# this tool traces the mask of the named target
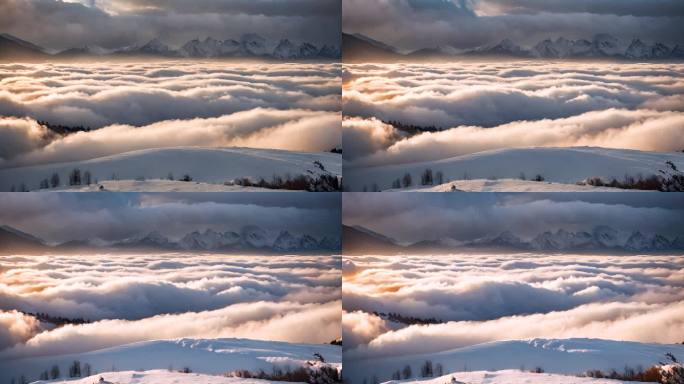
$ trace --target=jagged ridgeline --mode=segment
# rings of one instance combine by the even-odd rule
[[[98,238],[93,238],[85,240],[73,240],[50,245],[45,241],[37,237],[3,224],[0,228],[0,239],[3,243],[0,247],[0,252],[18,250],[37,251],[60,250],[67,251],[88,248],[131,250],[142,249],[202,251],[223,252],[249,252],[284,253],[295,252],[314,253],[318,252],[331,253],[339,252],[341,246],[339,237],[335,238],[331,236],[316,236],[304,233],[296,234],[286,230],[276,232],[268,231],[256,225],[247,225],[236,231],[217,231],[209,228],[203,231],[192,231],[177,239],[171,239],[155,230],[147,234],[114,241],[105,241]]]
[[[255,33],[246,33],[237,38],[231,38],[222,40],[211,37],[193,39],[177,47],[173,47],[162,42],[159,38],[155,38],[143,44],[138,44],[118,49],[107,49],[94,45],[88,45],[70,48],[54,53],[44,48],[15,36],[4,33],[0,35],[0,59],[4,56],[10,57],[14,56],[44,58],[51,57],[63,58],[85,56],[153,56],[172,58],[244,58],[284,60],[331,60],[338,59],[341,55],[339,46],[328,44],[317,45],[306,41],[297,41],[287,38],[283,38],[279,40],[269,40]]]

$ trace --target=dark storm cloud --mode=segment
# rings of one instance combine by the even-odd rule
[[[258,225],[274,237],[282,230],[321,237],[326,236],[335,238],[339,236],[339,195],[323,196],[306,196],[296,197],[286,193],[281,197],[272,196],[258,197],[253,194],[232,197],[219,194],[185,194],[178,197],[172,194],[122,194],[93,195],[59,194],[43,197],[33,194],[4,194],[0,199],[3,210],[0,214],[0,223],[25,231],[51,242],[59,242],[97,238],[112,241],[157,231],[169,237],[180,237],[195,230],[238,231],[245,225]]]
[[[57,0],[7,0],[0,3],[0,30],[52,49],[62,49],[87,45],[97,45],[106,48],[118,48],[147,41],[157,37],[170,44],[179,45],[193,38],[209,36],[222,39],[240,36],[245,33],[258,33],[265,37],[273,39],[287,38],[308,40],[318,44],[333,43],[339,41],[340,17],[340,0],[304,0],[282,1],[269,0],[251,1],[207,0],[191,1],[128,0],[69,2]]]
[[[630,233],[634,231],[650,234],[656,233],[672,237],[683,234],[684,222],[684,197],[677,195],[665,195],[657,193],[638,193],[634,196],[600,196],[596,194],[572,193],[550,194],[401,194],[378,194],[348,193],[343,198],[343,221],[345,225],[361,225],[404,242],[450,238],[461,240],[471,240],[488,236],[495,236],[507,230],[521,237],[532,237],[542,232],[563,229],[570,231],[589,231],[598,226],[609,226],[619,231]]]
[[[503,13],[539,13],[543,12],[564,13],[585,13],[640,16],[655,16],[660,17],[684,16],[684,3],[678,0],[575,0],[571,1],[563,0],[483,0],[475,3]]]
[[[464,1],[448,0],[424,2],[407,0],[385,1],[347,0],[343,2],[343,30],[352,33],[361,33],[406,50],[443,45],[450,45],[457,48],[469,48],[497,42],[505,38],[510,38],[521,44],[532,44],[549,37],[588,38],[598,33],[608,33],[620,38],[631,39],[635,37],[671,43],[678,41],[684,19],[684,6],[681,1],[671,0],[648,1],[644,0],[560,1],[523,0],[513,1],[496,0]]]

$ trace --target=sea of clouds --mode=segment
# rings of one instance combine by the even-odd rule
[[[343,326],[346,354],[350,360],[373,357],[437,352],[491,341],[539,337],[552,338],[587,337],[646,342],[679,343],[684,339],[684,259],[680,256],[657,255],[619,256],[517,254],[465,255],[428,256],[375,256],[345,257],[343,268],[343,289],[344,305]],[[378,316],[373,312],[392,313],[423,318],[437,318],[442,323],[426,325],[402,325]]]
[[[340,256],[240,256],[167,253],[163,254],[109,254],[91,255],[11,256],[3,258],[0,265],[0,358],[9,358],[82,352],[140,341],[166,338],[195,337],[199,338],[236,337],[306,343],[327,343],[341,336]],[[92,323],[57,327],[39,321],[29,314],[38,312],[56,316],[88,319]]]
[[[492,149],[535,146],[548,147],[591,146],[656,151],[681,151],[684,147],[684,137],[680,134],[684,119],[684,65],[665,63],[649,64],[585,62],[536,62],[532,61],[476,62],[467,61],[458,63],[402,64],[345,64],[343,72],[343,140],[346,160],[353,165],[378,165],[437,160]],[[435,126],[444,130],[436,133],[424,133],[410,137],[384,122],[393,121],[422,126]]]
[[[272,64],[183,61],[164,62],[125,62],[54,64],[0,64],[0,168],[64,161],[82,160],[140,149],[180,146],[240,146],[305,151],[327,151],[341,144],[339,124],[341,103],[340,65],[307,63],[289,64]],[[41,125],[39,120],[54,125],[81,126],[91,127],[92,131],[63,136],[57,135]]]

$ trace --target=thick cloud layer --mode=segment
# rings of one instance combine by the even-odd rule
[[[325,343],[340,336],[339,320],[341,315],[339,257],[327,256],[230,256],[173,254],[159,254],[48,256],[12,257],[3,259],[0,289],[0,309],[5,310],[0,317],[0,356],[5,357],[30,356],[91,350],[143,340],[184,337],[240,337],[297,342]],[[28,313],[40,312],[69,318],[85,318],[95,322],[82,325],[69,325],[50,330],[49,325],[12,310]]]
[[[340,145],[339,116],[340,107],[339,66],[331,64],[248,64],[171,62],[167,63],[140,63],[0,65],[0,115],[6,116],[0,120],[0,167],[94,158],[138,149],[180,146],[243,146],[308,151],[325,151]],[[36,121],[44,121],[51,125],[86,126],[94,130],[61,137],[50,132]]]
[[[320,194],[316,196],[306,196],[295,193],[285,193],[271,196],[257,197],[253,193],[223,194],[91,194],[53,194],[46,196],[36,193],[2,194],[0,198],[0,223],[30,233],[47,241],[57,243],[98,239],[108,241],[118,241],[133,237],[141,237],[155,231],[172,239],[178,239],[191,232],[209,229],[216,231],[240,231],[245,225],[255,225],[263,229],[267,236],[275,238],[283,229],[296,234],[307,234],[319,238],[325,236],[332,239],[339,239],[340,213],[340,194]]]
[[[354,264],[357,273],[344,275],[343,293],[345,314],[343,324],[350,359],[373,356],[403,355],[446,350],[496,340],[541,337],[551,338],[590,337],[648,342],[679,343],[684,337],[681,312],[684,308],[683,263],[681,256],[632,256],[548,255],[528,254],[500,255],[455,255],[387,257],[345,257],[345,262]],[[373,311],[423,318],[433,317],[442,320],[440,324],[406,326],[372,315]]]
[[[647,234],[660,234],[671,239],[678,236],[684,236],[684,197],[677,194],[637,193],[627,197],[578,193],[572,194],[450,194],[395,194],[347,193],[343,196],[344,213],[344,225],[359,225],[391,237],[403,243],[412,243],[425,240],[454,239],[464,241],[497,236],[507,231],[526,240],[544,232],[562,229],[571,232],[585,231],[590,232],[596,227],[607,226],[627,236],[636,231]]]
[[[684,17],[684,7],[678,0],[602,0],[598,1],[488,0],[439,0],[417,1],[407,0],[383,1],[347,0],[343,1],[342,26],[345,32],[364,34],[406,50],[448,45],[459,48],[473,48],[481,45],[497,43],[505,38],[510,38],[523,44],[532,44],[543,39],[562,36],[568,38],[587,38],[599,33],[608,33],[629,41],[636,36],[648,40],[657,40],[670,43],[680,42],[680,26]]]
[[[345,65],[345,82],[343,88],[343,139],[345,146],[354,149],[344,154],[351,166],[391,164],[435,160],[487,150],[527,146],[544,147],[593,146],[654,151],[680,151],[684,146],[681,130],[684,119],[684,84],[681,80],[684,66],[672,64],[636,64],[497,62],[452,64]],[[435,133],[428,132],[411,136],[386,123],[392,121],[406,125],[435,126],[443,130]]]
[[[0,348],[4,348],[25,342],[28,340],[40,331],[40,324],[34,317],[25,315],[22,313],[15,310],[9,311],[0,311]]]
[[[194,1],[124,0],[5,0],[0,5],[0,29],[48,48],[57,50],[88,45],[95,45],[113,49],[144,43],[158,37],[168,44],[179,45],[191,39],[210,36],[218,39],[236,38],[246,33],[257,33],[269,39],[289,38],[298,40],[303,39],[319,44],[337,43],[339,39],[341,5],[339,0],[290,0],[286,2],[269,0],[198,0]]]

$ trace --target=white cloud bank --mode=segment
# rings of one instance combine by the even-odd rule
[[[345,257],[346,262],[352,261],[359,273],[345,274],[343,289],[344,305],[343,328],[350,359],[441,351],[490,341],[538,337],[551,338],[588,337],[666,343],[680,343],[684,338],[684,323],[680,315],[684,309],[683,265],[681,256],[613,256],[520,254],[516,255],[450,255],[410,257]],[[423,318],[435,317],[441,320],[440,324],[406,326],[373,315],[373,311]]]
[[[684,67],[678,64],[642,64],[507,62],[466,63],[447,64],[345,65],[347,80],[343,88],[343,140],[346,147],[353,147],[344,156],[353,165],[378,165],[435,160],[492,149],[535,146],[548,147],[591,146],[657,151],[681,151],[684,147],[681,128],[684,123],[684,84],[682,78]],[[440,127],[442,132],[420,134],[409,137],[381,121],[397,121],[403,124]]]
[[[205,63],[176,61],[165,63],[141,63],[0,65],[0,140],[0,167],[86,159],[110,155],[138,149],[180,146],[243,146],[305,151],[326,151],[340,144],[340,112],[339,66],[334,64],[263,64]],[[51,125],[86,126],[94,130],[59,137],[36,122],[45,121]]]
[[[7,257],[2,261],[0,291],[0,357],[7,358],[86,351],[143,340],[185,337],[238,337],[295,342],[326,343],[341,336],[340,322],[341,314],[339,256],[248,256],[165,254],[115,255]],[[70,318],[85,318],[95,322],[81,325],[69,325],[57,328],[14,310],[30,313],[40,312]]]

